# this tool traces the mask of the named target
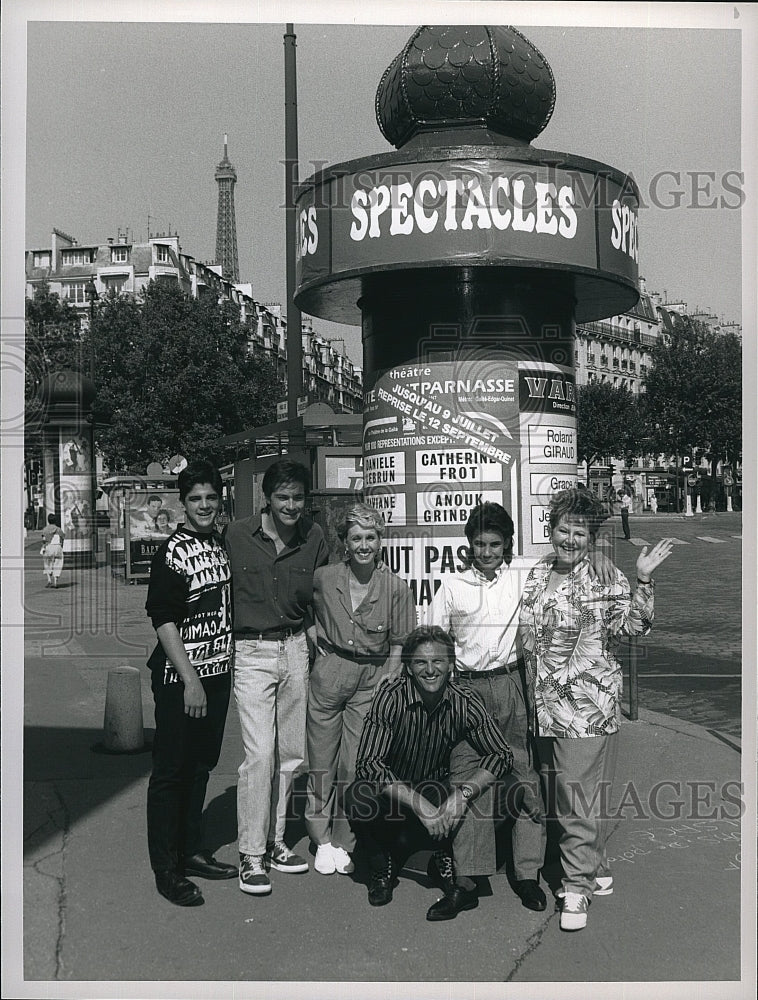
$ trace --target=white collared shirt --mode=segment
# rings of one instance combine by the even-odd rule
[[[426,624],[439,626],[451,633],[455,642],[457,667],[462,670],[471,671],[488,670],[515,662],[517,655],[516,643],[521,597],[526,578],[535,561],[515,558],[510,565],[503,564],[489,581],[480,571],[472,567],[444,579],[425,615]]]

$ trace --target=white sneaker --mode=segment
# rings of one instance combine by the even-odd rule
[[[341,874],[351,874],[354,870],[354,865],[348,852],[344,849],[340,847],[336,847],[332,845],[331,850],[336,871]]]
[[[566,891],[562,899],[562,909],[560,919],[560,926],[562,930],[573,931],[583,929],[587,925],[588,907],[588,901],[584,894]]]
[[[593,891],[593,896],[604,896],[612,894],[614,890],[613,881],[613,877],[609,875],[610,876],[596,876],[596,885]]]
[[[315,857],[314,867],[317,872],[324,875],[329,875],[333,873],[337,870],[333,853],[333,849],[331,843],[318,845]]]

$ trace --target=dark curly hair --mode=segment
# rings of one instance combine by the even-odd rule
[[[472,509],[464,529],[469,545],[473,546],[473,540],[476,536],[486,532],[493,532],[502,536],[504,543],[504,561],[510,564],[513,554],[514,523],[508,513],[499,503],[488,501],[478,504]]]
[[[195,486],[207,484],[211,485],[220,498],[222,493],[222,479],[219,471],[214,464],[204,459],[200,459],[188,463],[178,474],[177,479],[180,501],[183,503],[189,493]],[[154,496],[148,499],[156,499]]]

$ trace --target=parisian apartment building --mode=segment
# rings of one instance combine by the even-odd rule
[[[230,281],[223,277],[221,265],[201,262],[182,250],[178,234],[151,236],[146,242],[139,242],[120,232],[100,243],[83,243],[58,229],[53,229],[49,246],[27,249],[25,263],[26,297],[33,298],[36,288],[44,285],[78,311],[82,325],[88,324],[92,299],[110,293],[136,295],[151,281],[175,281],[186,293],[194,297],[211,294],[219,300],[233,301],[239,307],[241,320],[250,330],[249,350],[269,356],[286,376],[287,358],[287,320],[280,304],[257,302],[253,297],[251,284]],[[362,370],[332,344],[339,342],[321,335],[314,329],[312,317],[302,315],[303,387],[308,403],[327,402],[336,413],[360,412],[362,408]]]

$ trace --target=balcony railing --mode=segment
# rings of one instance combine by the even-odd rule
[[[594,321],[576,325],[577,333],[591,336],[602,337],[627,343],[648,346],[654,346],[658,340],[657,336],[643,333],[639,331],[629,331],[618,325],[604,322]]]

